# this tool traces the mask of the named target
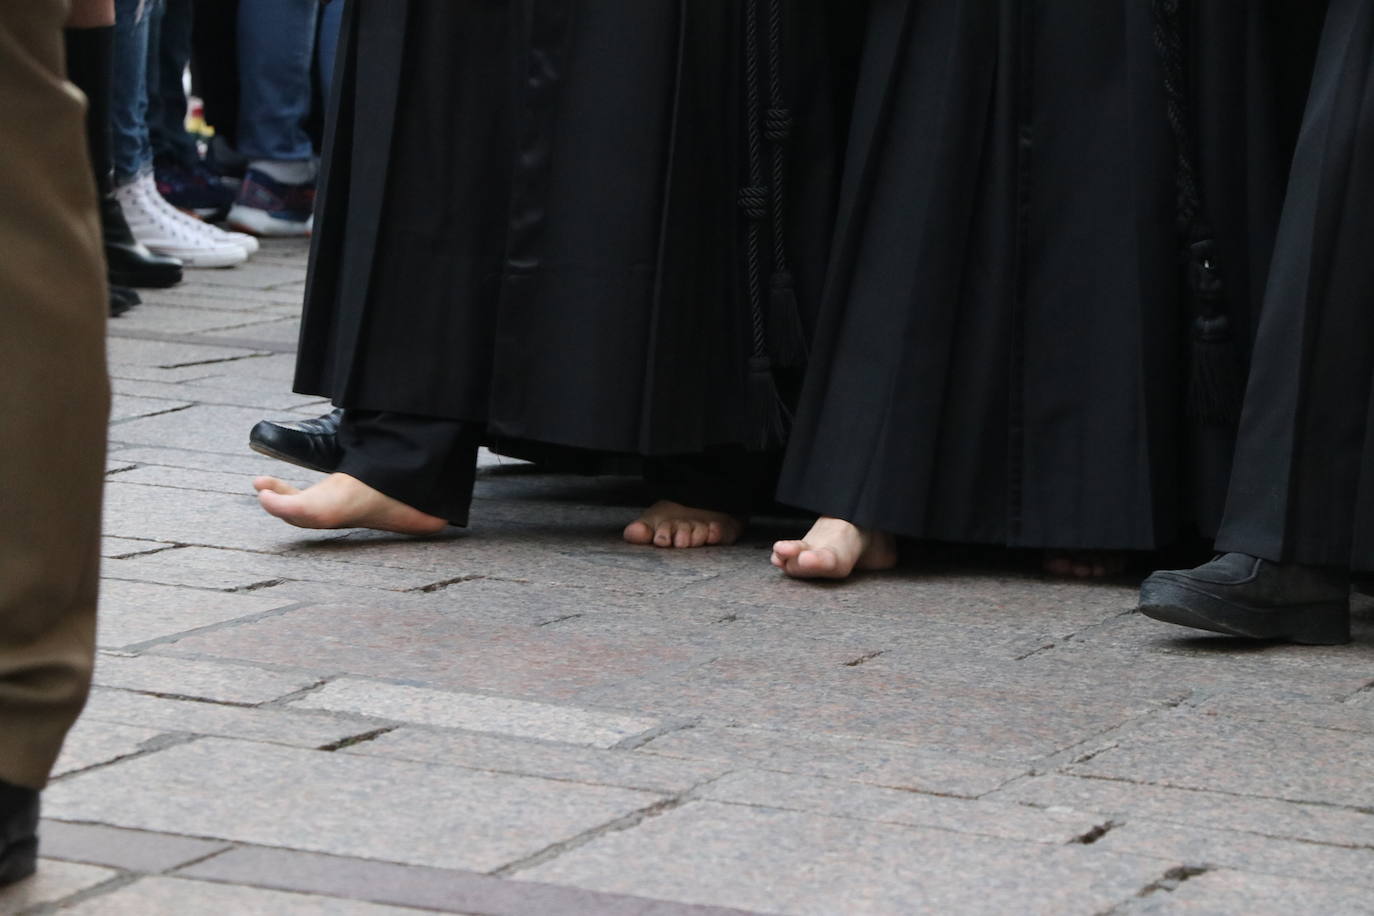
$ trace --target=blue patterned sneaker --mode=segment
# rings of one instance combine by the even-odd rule
[[[176,162],[158,160],[155,164],[155,174],[157,189],[161,196],[179,210],[193,214],[211,222],[223,219],[234,202],[235,194],[233,190],[223,185],[215,175],[198,161],[192,168]]]
[[[227,221],[233,228],[256,236],[271,237],[298,237],[310,235],[313,227],[313,211],[315,195],[315,183],[291,184],[278,181],[258,169],[250,169],[246,173],[237,198],[229,213]]]

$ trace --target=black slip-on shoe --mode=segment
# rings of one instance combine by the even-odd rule
[[[17,882],[32,875],[36,871],[38,843],[36,834],[39,821],[39,793],[35,790],[19,787],[0,781],[0,887]]]
[[[1336,645],[1350,642],[1349,574],[1343,570],[1294,564],[1278,564],[1244,554],[1230,552],[1194,569],[1155,572],[1142,583],[1139,611],[1156,620],[1232,636],[1315,645]]]
[[[337,435],[343,410],[336,408],[328,414],[317,418],[294,422],[262,421],[256,424],[250,432],[249,440],[250,448],[259,453],[301,467],[325,473],[335,472],[343,458]]]

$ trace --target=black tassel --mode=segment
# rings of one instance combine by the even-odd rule
[[[1189,287],[1192,294],[1195,317],[1192,328],[1191,367],[1187,403],[1189,415],[1205,425],[1228,426],[1237,423],[1245,395],[1246,372],[1225,307],[1225,290],[1216,265],[1215,242],[1208,237],[1191,243],[1189,251]]]
[[[1224,315],[1198,317],[1193,321],[1190,382],[1188,394],[1188,414],[1205,425],[1226,427],[1236,424],[1244,400],[1245,368],[1231,330],[1229,319]]]
[[[750,359],[748,386],[749,432],[751,439],[749,443],[751,450],[764,451],[779,448],[785,443],[790,423],[790,415],[780,395],[773,374],[771,361],[766,357],[756,357]]]
[[[799,368],[805,365],[808,357],[808,348],[793,284],[792,274],[785,272],[777,272],[771,278],[768,310],[766,318],[767,349],[774,366],[778,368]]]

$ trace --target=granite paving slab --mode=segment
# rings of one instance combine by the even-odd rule
[[[180,658],[157,654],[146,654],[133,657],[100,653],[97,657],[94,683],[99,686],[173,697],[181,697],[227,703],[256,705],[271,701],[316,685],[322,680],[318,673],[278,670],[224,662]]]
[[[114,723],[83,716],[66,736],[61,754],[52,772],[52,777],[56,779],[73,772],[108,763],[143,752],[157,745],[157,740],[166,734],[165,730]]]
[[[1368,811],[1192,789],[1181,789],[1112,779],[1088,778],[1053,773],[1017,781],[984,797],[989,800],[1089,811],[1124,822],[1140,819],[1227,830],[1344,846],[1374,848],[1374,815]]]
[[[197,861],[232,848],[227,843],[174,835],[122,829],[96,824],[83,824],[44,819],[40,826],[42,854],[48,858],[96,865],[142,873],[158,873]]]
[[[98,643],[103,647],[129,646],[172,637],[178,634],[230,621],[247,619],[288,606],[294,602],[275,598],[265,594],[235,594],[145,583],[108,580],[101,585]]]
[[[148,877],[84,901],[63,911],[84,916],[172,916],[176,914],[213,913],[237,916],[281,916],[285,914],[304,916],[416,916],[420,910],[387,906],[323,896],[276,891],[175,878]]]
[[[1098,841],[1095,848],[1103,852],[1150,856],[1194,866],[1231,869],[1315,881],[1332,886],[1359,886],[1374,894],[1374,850],[1312,843],[1296,843],[1250,834],[1136,820],[1109,832]]]
[[[201,547],[188,547],[156,555],[130,558],[107,563],[103,570],[106,577],[206,588],[233,590],[258,587],[265,582],[291,580],[334,584],[360,588],[400,591],[419,591],[445,580],[441,573],[372,566],[316,558],[306,555],[287,557],[264,553]]]
[[[420,687],[342,677],[290,703],[290,709],[315,709],[425,725],[548,740],[563,743],[608,748],[657,728],[661,723],[656,719],[628,716],[611,711],[550,705],[494,696],[441,691]]]
[[[737,727],[698,726],[662,734],[640,748],[637,753],[712,761],[788,773],[812,774],[928,793],[974,798],[989,793],[1027,772],[1029,767],[972,757],[944,754],[918,744],[905,744],[868,737],[846,737],[813,733],[777,731]]]
[[[53,860],[42,860],[37,874],[16,884],[0,888],[0,913],[11,914],[22,913],[46,904],[53,904],[118,877],[120,873],[110,869]]]
[[[1155,894],[1141,901],[1131,912],[1148,913],[1220,914],[1233,913],[1249,916],[1289,916],[1300,912],[1329,914],[1333,916],[1358,916],[1369,913],[1371,908],[1368,888],[1336,886],[1321,882],[1256,874],[1221,868],[1193,877],[1170,892]]]
[[[604,835],[557,858],[519,873],[520,878],[604,891],[789,914],[946,913],[1100,913],[1129,898],[1157,879],[1166,868],[1152,858],[1108,854],[1083,846],[1051,846],[759,808],[696,802],[647,820],[634,829]]]
[[[460,768],[209,738],[64,780],[50,788],[44,801],[49,818],[98,822],[117,826],[435,867],[490,871],[534,855],[542,850],[658,804],[664,796],[638,791],[473,771]]]
[[[1094,814],[1055,809],[1044,810],[1005,802],[979,801],[931,795],[829,778],[759,771],[736,771],[708,784],[697,795],[718,802],[818,814],[888,824],[932,828],[970,834],[1061,845],[1077,840],[1104,826],[1105,819]]]
[[[438,732],[403,727],[366,742],[344,749],[345,753],[385,757],[603,785],[610,785],[668,794],[680,794],[727,771],[730,765],[723,762],[680,760],[625,751],[563,745],[464,732]]]
[[[742,911],[724,908],[690,906],[621,895],[605,894],[530,882],[505,880],[477,873],[410,866],[261,847],[241,847],[186,868],[181,874],[218,881],[274,887],[309,893],[332,893],[377,902],[488,916],[706,916],[741,916]]]
[[[110,722],[147,728],[184,735],[214,735],[313,748],[335,745],[348,739],[375,731],[376,725],[352,717],[316,715],[294,709],[245,707],[165,698],[119,690],[94,688],[84,714],[85,719],[92,722]]]
[[[1374,736],[1292,724],[1233,719],[1191,710],[1180,710],[1173,714],[1148,721],[1120,735],[1111,746],[1091,759],[1069,767],[1069,773],[1258,797],[1314,802],[1359,809],[1374,808]]]

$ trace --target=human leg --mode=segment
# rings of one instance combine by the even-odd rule
[[[6,141],[0,145],[0,221],[0,301],[6,302],[6,333],[0,336],[0,440],[0,505],[5,506],[6,524],[0,528],[0,797],[0,885],[19,879],[32,872],[36,852],[37,796],[86,697],[93,665],[100,505],[109,392],[104,369],[105,282],[95,196],[83,135],[84,110],[63,75],[62,25],[68,4],[55,0],[0,5],[0,120],[7,125]]]
[[[461,421],[389,412],[347,410],[340,419],[337,436],[342,455],[337,472],[316,485],[300,492],[272,478],[260,478],[254,482],[264,509],[291,524],[308,528],[364,527],[416,535],[435,534],[449,524],[466,525],[475,475],[476,452],[481,440],[481,427]]]

